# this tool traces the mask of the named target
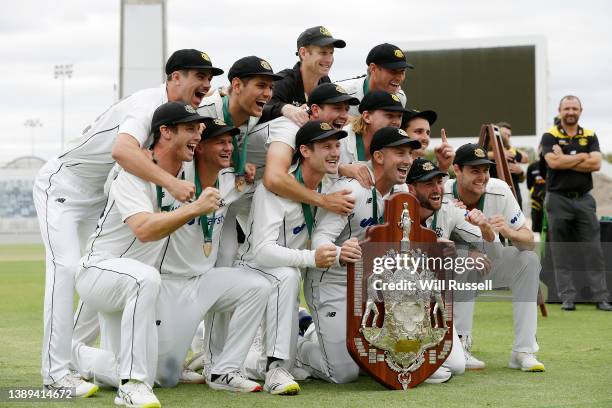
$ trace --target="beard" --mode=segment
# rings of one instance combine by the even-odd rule
[[[571,115],[562,118],[562,124],[572,126],[578,123],[578,117],[573,115]]]

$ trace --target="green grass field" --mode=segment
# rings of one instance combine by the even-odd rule
[[[578,305],[577,312],[561,312],[558,305],[548,305],[549,317],[539,320],[538,337],[541,351],[537,355],[547,368],[546,373],[524,373],[506,368],[512,341],[512,320],[511,304],[507,302],[479,302],[476,309],[474,353],[488,364],[483,372],[469,372],[441,385],[424,384],[407,392],[386,390],[372,379],[362,376],[356,384],[334,385],[315,380],[301,382],[302,391],[298,396],[288,397],[272,396],[264,393],[240,395],[210,390],[206,385],[182,385],[173,389],[156,389],[156,394],[164,407],[268,407],[279,406],[324,407],[362,407],[385,406],[446,407],[612,407],[612,313],[596,311],[592,305]],[[38,386],[42,383],[39,371],[42,328],[42,313],[44,282],[42,247],[34,245],[0,246],[0,388]],[[90,399],[67,403],[50,403],[52,407],[101,406],[113,406],[114,391],[104,390]],[[0,406],[27,406],[40,407],[41,403],[9,403],[0,401]]]

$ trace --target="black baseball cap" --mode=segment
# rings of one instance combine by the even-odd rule
[[[346,42],[340,39],[333,38],[332,34],[330,33],[328,29],[322,26],[316,26],[307,29],[298,36],[297,43],[297,49],[310,45],[327,46],[331,45],[336,48],[343,48],[346,46]],[[298,54],[296,51],[296,55]]]
[[[412,164],[408,173],[406,181],[408,184],[412,184],[416,182],[423,182],[428,181],[439,175],[446,176],[447,174],[439,169],[439,168],[436,164],[429,160],[420,157],[415,159]]]
[[[477,144],[469,143],[463,145],[457,149],[453,163],[461,166],[466,165],[470,165],[472,166],[484,164],[493,165],[496,163],[488,159],[486,150],[481,146]]]
[[[437,118],[437,114],[435,111],[429,110],[420,111],[416,110],[409,110],[408,113],[404,114],[402,121],[402,128],[404,128],[408,125],[409,121],[415,118],[422,118],[428,121],[430,126],[436,122]]]
[[[316,104],[317,105],[338,103],[341,102],[346,102],[350,105],[359,105],[360,102],[358,98],[348,94],[341,86],[331,83],[324,83],[315,87],[312,91],[308,99],[308,105]]]
[[[248,56],[239,59],[232,65],[228,73],[228,78],[230,82],[235,78],[244,78],[244,77],[257,75],[268,76],[274,81],[283,79],[283,77],[274,73],[270,64],[265,60],[256,56]]]
[[[295,162],[301,155],[299,150],[300,146],[336,136],[335,137],[339,140],[347,136],[347,132],[343,130],[339,130],[332,127],[329,123],[317,120],[315,121],[309,121],[305,124],[297,131],[296,136],[295,151],[292,162]]]
[[[180,123],[199,122],[203,122],[209,118],[200,115],[195,108],[193,108],[190,104],[186,104],[182,102],[167,102],[156,109],[153,114],[151,125],[152,131],[157,131],[161,125],[175,125]]]
[[[205,128],[201,135],[201,140],[211,139],[217,136],[228,133],[232,136],[234,136],[240,133],[239,129],[235,127],[227,125],[222,119],[214,118],[208,118],[204,122]]]
[[[409,111],[404,108],[398,96],[381,90],[377,90],[366,93],[359,105],[359,112],[379,110],[403,112],[405,113]]]
[[[368,54],[366,60],[367,66],[371,63],[390,69],[404,69],[408,68],[413,69],[413,65],[408,63],[402,50],[397,46],[387,43],[383,43],[372,48]]]
[[[394,147],[408,145],[414,149],[419,149],[421,146],[421,142],[415,139],[411,139],[405,131],[401,129],[393,127],[383,127],[374,133],[370,146],[370,154],[373,155],[373,153],[386,147]]]
[[[221,69],[213,66],[209,57],[206,53],[195,49],[182,49],[174,52],[167,61],[165,68],[166,75],[170,75],[172,72],[184,69],[205,69],[210,70],[213,76],[221,75],[225,72]]]

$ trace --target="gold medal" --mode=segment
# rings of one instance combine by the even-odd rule
[[[212,251],[212,242],[210,241],[205,241],[204,245],[203,246],[203,251],[206,257],[210,256],[210,255]]]
[[[235,186],[238,191],[241,192],[244,190],[245,182],[245,177],[242,175],[238,175],[235,179]]]

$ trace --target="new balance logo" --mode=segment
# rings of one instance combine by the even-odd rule
[[[64,198],[58,198],[54,201],[61,203],[63,203],[67,200]]]
[[[328,317],[334,317],[336,316],[336,312],[329,312],[325,315]]]

